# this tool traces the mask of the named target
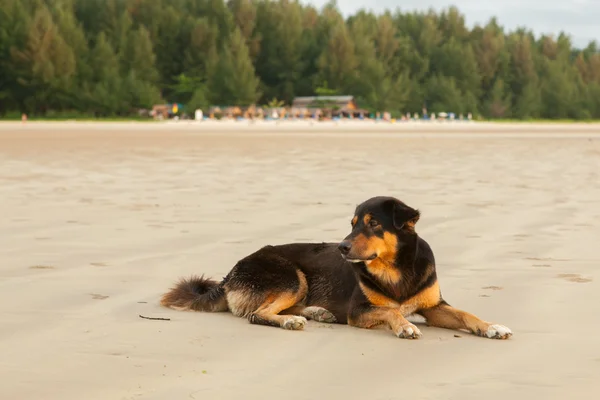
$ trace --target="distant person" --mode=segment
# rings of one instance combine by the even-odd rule
[[[203,113],[201,109],[196,109],[195,112],[195,120],[197,121],[201,121],[203,118]]]

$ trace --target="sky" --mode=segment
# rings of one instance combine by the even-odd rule
[[[520,26],[526,27],[534,32],[536,36],[543,34],[553,34],[557,36],[562,31],[570,36],[574,45],[580,48],[585,47],[590,41],[595,40],[600,43],[600,0],[456,0],[452,1],[444,0],[337,0],[338,7],[345,17],[362,8],[376,12],[381,12],[387,9],[394,10],[399,7],[403,11],[426,11],[430,8],[437,10],[445,9],[452,5],[456,6],[465,17],[466,23],[469,27],[479,24],[485,24],[492,16],[496,16],[499,24],[505,27],[505,31],[512,30]],[[303,3],[312,4],[320,9],[328,0],[302,0]]]

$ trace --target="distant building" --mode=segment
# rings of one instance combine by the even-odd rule
[[[354,96],[306,96],[302,97],[297,97],[293,99],[292,107],[297,108],[318,108],[323,107],[323,104],[325,104],[329,107],[339,108],[340,109],[344,108],[349,110],[353,110],[358,108],[354,100]]]
[[[331,110],[333,115],[348,115],[357,116],[362,113],[369,113],[365,110],[359,109],[353,96],[303,96],[294,98],[292,105],[292,109],[295,110],[307,111],[312,114],[313,112],[325,109]]]

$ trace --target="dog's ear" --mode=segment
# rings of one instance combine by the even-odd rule
[[[396,229],[400,229],[407,228],[413,230],[420,217],[420,211],[412,208],[401,202],[396,200],[392,202],[392,213],[394,225]]]

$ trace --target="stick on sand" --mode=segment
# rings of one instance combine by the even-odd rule
[[[148,317],[141,315],[139,315],[139,317],[144,319],[153,320],[169,321],[171,320],[170,318],[166,318],[152,317]]]

